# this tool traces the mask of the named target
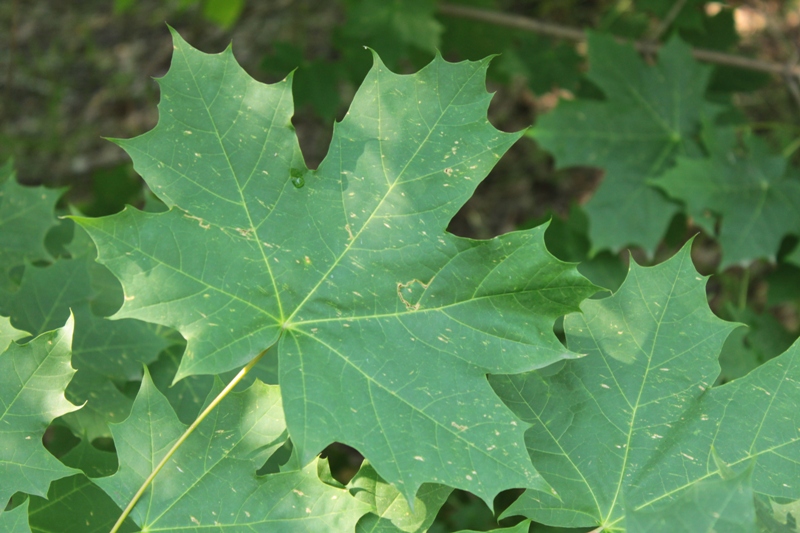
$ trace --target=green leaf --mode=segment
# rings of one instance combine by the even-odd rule
[[[195,531],[200,527],[220,527],[232,532],[250,532],[267,528],[271,530],[340,531],[352,530],[360,517],[368,510],[367,506],[351,497],[346,490],[331,487],[318,480],[315,463],[301,471],[257,477],[256,471],[285,441],[286,433],[278,387],[257,382],[243,392],[230,394],[209,417],[205,419],[171,458],[133,510],[130,517],[144,530]],[[165,397],[156,388],[146,373],[130,416],[125,422],[111,426],[121,468],[112,476],[94,480],[121,506],[126,505],[145,479],[186,428],[178,419]],[[220,382],[209,396],[209,402],[221,389]]]
[[[798,525],[798,518],[800,518],[800,500],[797,500],[782,504],[761,498],[756,500],[757,506],[757,514],[760,533],[797,533],[800,529]]]
[[[62,533],[66,531],[79,531],[87,533],[104,533],[111,530],[122,510],[96,485],[87,476],[111,475],[117,468],[116,454],[98,450],[84,440],[60,459],[67,466],[83,470],[84,473],[54,481],[51,485],[46,498],[30,497],[29,519],[31,527],[36,533]],[[129,519],[121,528],[120,532],[129,532],[138,531]]]
[[[64,419],[77,433],[90,440],[110,434],[106,423],[125,419],[133,402],[121,392],[115,384],[141,379],[143,365],[155,361],[159,353],[171,343],[159,330],[163,328],[136,320],[111,321],[94,315],[89,306],[94,296],[93,277],[101,270],[110,275],[106,268],[93,262],[94,248],[90,240],[84,236],[87,243],[73,243],[69,249],[77,256],[73,259],[60,259],[45,267],[29,267],[25,269],[20,288],[12,297],[9,308],[14,325],[37,334],[54,328],[66,321],[71,309],[75,317],[75,329],[72,347],[72,363],[77,372],[67,389],[66,398],[77,405],[85,404],[82,409],[66,415]],[[88,244],[89,252],[79,248]],[[85,232],[77,230],[76,237]]]
[[[447,57],[454,56],[472,60],[478,60],[503,51],[512,47],[512,38],[520,34],[509,28],[491,24],[487,24],[471,19],[440,14],[439,18],[443,21],[442,51]],[[458,4],[489,10],[498,10],[497,0],[460,0]]]
[[[437,3],[433,0],[347,0],[347,20],[341,31],[347,43],[353,47],[368,46],[377,51],[389,66],[394,66],[402,59],[407,58],[414,49],[426,52],[431,56],[437,53],[442,27],[434,16]]]
[[[651,254],[664,234],[672,217],[679,211],[679,206],[649,184],[648,180],[659,175],[673,164],[677,155],[693,155],[700,152],[694,137],[698,131],[701,115],[710,106],[703,99],[710,70],[694,61],[689,47],[675,37],[660,50],[658,65],[647,65],[631,46],[618,44],[611,36],[589,33],[589,80],[598,86],[606,96],[605,101],[588,100],[563,101],[551,112],[541,117],[529,134],[544,148],[554,154],[558,168],[579,165],[599,167],[605,170],[605,179],[585,207],[590,222],[589,235],[594,251],[610,248],[615,251],[626,245],[639,245]]]
[[[157,215],[129,209],[109,218],[79,220],[99,246],[100,258],[122,281],[126,300],[117,317],[139,318],[177,328],[189,342],[176,379],[199,373],[220,373],[244,365],[266,349],[276,350],[288,428],[304,465],[334,440],[358,448],[384,479],[398,487],[408,500],[424,482],[440,483],[469,490],[487,500],[508,486],[547,489],[522,448],[523,426],[495,396],[484,376],[488,373],[514,373],[538,368],[572,355],[553,335],[553,321],[596,290],[569,265],[555,260],[544,248],[542,227],[481,242],[446,234],[444,227],[507,148],[520,136],[497,131],[485,118],[490,96],[483,85],[487,62],[449,64],[439,57],[415,76],[393,75],[378,59],[356,95],[348,116],[336,126],[330,152],[317,171],[306,170],[290,120],[292,112],[290,83],[263,86],[248,76],[236,63],[230,50],[213,57],[193,49],[176,34],[172,67],[160,82],[163,92],[157,128],[121,144],[132,156],[136,169],[172,210]]]
[[[29,336],[29,333],[24,331],[19,330],[13,327],[9,318],[0,316],[0,350],[5,351],[11,342]]]
[[[340,106],[339,89],[340,79],[344,73],[339,62],[331,62],[319,60],[313,61],[305,60],[303,50],[293,44],[284,42],[273,43],[273,53],[266,56],[260,66],[268,72],[284,76],[290,72],[294,71],[293,91],[295,106],[300,109],[305,105],[311,105],[318,116],[328,120],[333,120]]]
[[[513,526],[506,528],[502,528],[492,529],[486,533],[527,533],[531,525],[531,521],[525,520]],[[462,530],[456,533],[478,533],[478,532],[471,530]]]
[[[70,344],[72,339],[73,323],[71,318],[63,328],[41,335],[23,346],[12,342],[0,356],[0,502],[7,502],[14,493],[19,491],[34,495],[45,496],[51,482],[74,473],[73,469],[65,466],[47,451],[42,444],[42,437],[47,427],[53,419],[80,408],[66,400],[63,393],[74,373],[70,363]]]
[[[546,94],[556,88],[570,90],[574,90],[577,86],[579,78],[579,66],[581,59],[575,49],[574,45],[561,43],[555,45],[551,40],[526,32],[520,32],[516,34],[511,47],[502,51],[501,56],[497,59],[498,65],[497,70],[507,79],[518,77],[524,78],[533,92],[538,95]],[[506,27],[501,31],[507,31]]]
[[[720,217],[718,240],[722,249],[721,270],[733,265],[747,265],[757,259],[767,259],[774,263],[781,242],[785,235],[800,227],[800,175],[787,173],[787,160],[780,156],[772,156],[766,142],[754,137],[744,139],[745,155],[738,150],[735,131],[731,129],[714,130],[715,138],[712,144],[710,157],[701,159],[678,158],[677,165],[653,182],[671,196],[685,203],[689,214],[704,224],[706,230],[714,235],[714,227],[706,214],[709,210]]]
[[[12,510],[4,512],[0,510],[0,530],[6,533],[32,533],[28,523],[28,508],[29,502],[27,499]]]
[[[672,23],[676,27],[683,29],[693,29],[699,32],[703,27],[703,17],[704,0],[689,0],[684,2],[682,6],[676,15]],[[636,0],[636,7],[642,10],[647,11],[660,18],[666,17],[675,6],[675,2],[671,0]]]
[[[206,375],[189,376],[174,384],[173,380],[177,372],[184,349],[183,345],[174,345],[161,353],[158,360],[149,365],[153,381],[159,389],[167,398],[181,421],[188,424],[195,420],[201,409],[214,383],[214,377]],[[268,384],[277,384],[277,359],[268,354],[239,382],[235,390],[240,390],[251,384],[257,379]],[[236,372],[232,371],[218,376],[225,382],[229,381],[235,376]]]
[[[501,395],[524,420],[538,425],[525,436],[534,464],[552,485],[560,499],[527,491],[505,514],[521,514],[545,523],[570,527],[599,525],[610,531],[621,531],[627,510],[636,512],[659,507],[680,499],[695,483],[726,475],[726,465],[736,468],[754,461],[753,491],[777,500],[800,498],[800,418],[796,406],[800,398],[800,343],[740,379],[710,389],[719,371],[717,356],[728,332],[737,326],[714,317],[706,302],[704,279],[692,268],[688,245],[670,261],[648,269],[633,264],[627,280],[612,298],[583,302],[583,314],[569,314],[564,323],[569,348],[589,354],[583,359],[565,362],[557,374],[548,369],[523,375],[492,379]]]
[[[184,347],[176,344],[160,354],[159,359],[148,366],[153,380],[158,389],[165,395],[182,423],[189,424],[199,415],[206,398],[214,385],[214,377],[205,375],[190,376],[173,385],[172,382],[179,366]]]
[[[355,498],[368,504],[372,511],[360,519],[356,528],[356,533],[369,533],[373,532],[390,533],[423,533],[428,530],[440,509],[452,491],[451,487],[435,484],[423,484],[414,498],[413,508],[396,488],[382,479],[366,460],[348,486]]]
[[[749,309],[742,310],[727,310],[731,318],[748,326],[747,328],[739,328],[731,333],[723,346],[719,360],[721,368],[720,380],[729,381],[746,375],[752,370],[767,361],[783,353],[797,339],[797,335],[790,332],[771,314],[767,312],[758,314]]]
[[[17,328],[28,331],[35,335],[60,327],[70,315],[70,309],[86,307],[91,291],[89,273],[85,262],[78,260],[61,259],[48,266],[40,267],[29,266],[25,269],[19,289],[10,299],[7,311],[10,316],[12,324]]]
[[[751,481],[752,473],[751,465],[738,475],[713,477],[694,484],[682,492],[678,498],[656,511],[650,510],[630,510],[626,516],[625,526],[627,531],[647,533],[695,533],[699,532],[756,533],[756,514]]]
[[[203,5],[203,16],[208,20],[217,24],[223,28],[228,29],[238,20],[245,5],[245,0],[204,0]]]
[[[0,291],[12,292],[15,286],[10,277],[11,268],[27,263],[52,259],[44,245],[46,233],[57,224],[54,214],[55,204],[64,191],[63,189],[49,189],[42,187],[27,187],[19,185],[9,163],[4,166],[6,174],[5,181],[0,180],[0,266]]]

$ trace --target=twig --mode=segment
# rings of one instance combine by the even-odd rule
[[[654,42],[658,42],[663,35],[669,28],[683,9],[687,2],[687,0],[676,0],[672,7],[666,15],[660,22],[650,39]]]
[[[520,29],[549,36],[577,41],[582,41],[586,38],[583,30],[540,21],[522,16],[510,15],[494,11],[475,8],[460,5],[446,4],[440,4],[437,9],[441,14],[452,16],[477,20],[503,26]]]
[[[440,4],[437,9],[441,14],[451,16],[476,20],[489,23],[575,41],[586,41],[586,36],[584,30],[540,21],[518,15],[513,15],[487,10],[458,5],[446,4]],[[693,48],[692,53],[693,57],[701,61],[769,73],[784,76],[790,76],[800,78],[800,65],[782,64],[754,59],[705,49]],[[658,51],[659,46],[653,43],[637,41],[632,43],[637,50],[644,53],[654,53]]]

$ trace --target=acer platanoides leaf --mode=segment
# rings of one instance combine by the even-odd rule
[[[611,249],[617,250],[626,245],[639,245],[651,254],[664,234],[671,219],[680,210],[679,205],[647,182],[674,164],[677,155],[697,155],[701,151],[694,137],[698,131],[703,113],[713,114],[711,106],[703,98],[711,69],[694,61],[689,47],[675,37],[662,48],[657,65],[647,65],[631,46],[617,43],[611,35],[588,33],[590,69],[587,76],[607,97],[603,100],[578,99],[573,101],[561,101],[553,111],[542,116],[528,134],[555,156],[558,167],[581,165],[605,169],[604,179],[585,207],[589,220],[589,235],[593,250]]]
[[[548,524],[566,527],[600,526],[608,531],[623,531],[627,511],[655,510],[679,498],[698,482],[723,477],[728,466],[739,468],[754,460],[752,479],[754,492],[774,498],[799,499],[800,493],[800,410],[800,342],[742,378],[711,388],[719,372],[718,355],[728,333],[739,325],[716,318],[707,305],[704,279],[692,267],[688,243],[675,257],[655,267],[643,268],[632,262],[629,274],[619,291],[609,298],[583,302],[582,312],[566,316],[565,329],[569,348],[589,354],[585,358],[565,362],[559,371],[550,368],[517,376],[491,377],[497,391],[522,419],[535,425],[525,436],[534,464],[556,490],[558,498],[540,492],[526,491],[505,514],[520,514]]]
[[[53,419],[80,408],[67,401],[63,393],[75,371],[70,364],[73,321],[71,316],[63,328],[42,334],[25,344],[11,343],[0,356],[0,501],[5,502],[17,491],[44,497],[52,481],[74,474],[75,470],[64,465],[44,448],[42,438],[47,427]]]
[[[352,530],[359,518],[369,510],[367,505],[351,497],[347,491],[325,485],[317,476],[316,464],[311,464],[303,470],[257,477],[256,472],[270,455],[285,442],[286,433],[278,387],[257,382],[241,393],[233,393],[199,425],[156,477],[130,515],[142,529],[148,531],[193,532],[202,527],[221,528],[227,531],[244,533],[263,529],[332,532]],[[111,426],[121,467],[114,475],[93,480],[122,507],[126,505],[148,475],[186,429],[166,399],[146,373],[129,418],[125,422]],[[212,400],[222,388],[219,381],[207,400]]]
[[[229,49],[215,56],[196,51],[175,34],[172,67],[161,81],[160,119],[156,128],[135,139],[119,141],[151,188],[171,209],[156,215],[129,209],[106,219],[79,219],[98,245],[99,257],[122,281],[126,301],[116,317],[131,317],[176,327],[188,341],[177,378],[200,373],[219,373],[241,366],[271,348],[279,360],[281,393],[290,435],[304,465],[333,441],[349,444],[363,453],[383,479],[397,486],[408,500],[425,481],[470,490],[487,501],[506,487],[549,488],[532,467],[522,444],[524,425],[499,401],[486,380],[486,373],[512,374],[538,368],[575,355],[564,349],[553,333],[553,322],[597,290],[571,266],[555,259],[544,249],[543,226],[480,242],[445,233],[445,226],[504,152],[521,136],[497,131],[486,118],[490,96],[483,85],[488,61],[451,64],[438,57],[418,74],[402,76],[388,71],[377,56],[345,119],[336,125],[328,155],[316,171],[306,169],[290,119],[293,111],[290,79],[273,85],[258,84],[240,68]]]
[[[9,276],[11,269],[29,262],[52,259],[45,246],[45,237],[48,231],[57,224],[54,214],[55,203],[65,190],[49,189],[42,187],[28,187],[18,184],[10,160],[0,170],[0,294],[13,292],[17,288]]]
[[[672,197],[685,203],[689,214],[713,236],[716,232],[716,218],[720,218],[717,238],[722,250],[721,270],[733,265],[747,265],[757,259],[767,259],[774,263],[782,240],[789,233],[800,227],[800,174],[787,168],[787,159],[779,155],[772,155],[766,142],[754,136],[743,140],[744,155],[738,143],[736,131],[731,128],[714,128],[710,145],[710,158],[679,158],[676,166],[652,182]],[[709,211],[718,216],[707,216]]]

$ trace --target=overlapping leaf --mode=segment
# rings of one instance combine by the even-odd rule
[[[716,232],[714,223],[717,217],[708,216],[709,210],[720,218],[718,241],[722,249],[721,269],[737,264],[746,265],[757,259],[767,259],[774,262],[782,240],[787,233],[800,232],[800,175],[788,171],[785,157],[773,155],[764,141],[754,137],[744,139],[745,154],[739,149],[735,131],[731,129],[717,129],[713,132],[709,158],[679,158],[675,167],[653,182],[672,197],[685,203],[689,213],[713,236]]]
[[[504,528],[492,529],[487,533],[527,533],[530,529],[531,521],[525,520],[514,526]],[[456,533],[479,533],[473,530],[462,530]]]
[[[52,259],[45,247],[45,235],[57,223],[54,214],[54,206],[64,190],[55,190],[42,187],[24,187],[17,183],[11,162],[7,162],[0,170],[0,292],[12,292],[15,286],[10,277],[11,269],[25,263]]]
[[[28,523],[28,508],[29,502],[26,500],[9,511],[0,512],[0,529],[6,533],[32,533]]]
[[[122,280],[126,300],[117,317],[132,317],[176,327],[189,342],[177,378],[199,373],[218,373],[243,365],[270,346],[278,353],[284,410],[292,440],[305,464],[333,440],[346,443],[364,453],[379,474],[410,499],[422,483],[434,482],[470,490],[487,500],[506,487],[546,488],[521,446],[523,426],[492,392],[484,374],[524,372],[570,356],[552,333],[553,320],[596,290],[570,266],[554,259],[544,248],[542,227],[480,242],[445,234],[446,224],[505,150],[520,136],[497,131],[485,118],[489,99],[484,86],[486,62],[450,64],[439,58],[413,77],[391,74],[378,58],[357,94],[347,117],[336,126],[329,154],[316,172],[306,170],[291,123],[291,88],[288,81],[269,86],[257,83],[237,65],[230,50],[215,56],[202,54],[175,35],[175,52],[169,73],[160,82],[163,91],[158,127],[136,139],[120,141],[151,188],[172,210],[153,215],[129,209],[108,219],[81,219],[98,245],[100,259]]]
[[[71,249],[75,256],[71,259],[60,258],[50,265],[42,267],[29,266],[24,272],[19,289],[9,297],[7,309],[15,326],[35,334],[50,330],[63,324],[72,310],[75,316],[75,329],[72,347],[72,361],[77,373],[67,389],[67,399],[76,404],[87,404],[80,410],[66,415],[65,419],[75,431],[90,440],[110,434],[106,423],[125,419],[133,402],[119,390],[115,383],[122,384],[129,380],[140,380],[142,364],[154,361],[162,350],[169,345],[169,341],[157,331],[159,327],[136,320],[110,321],[95,315],[90,306],[96,295],[93,285],[97,282],[95,274],[111,276],[108,270],[94,262],[94,247],[79,227]],[[114,290],[119,291],[119,284],[112,278],[117,287],[107,287],[100,298],[113,301]]]
[[[66,465],[84,471],[79,474],[54,481],[51,485],[46,498],[31,497],[28,514],[31,528],[37,533],[63,533],[67,531],[79,531],[85,533],[107,533],[115,523],[122,510],[96,485],[87,476],[95,477],[111,475],[117,468],[117,459],[115,454],[98,450],[84,440],[59,460]],[[123,533],[129,533],[137,530],[134,524],[128,518],[119,531]]]
[[[412,50],[423,51],[431,55],[437,52],[442,26],[434,17],[436,5],[435,0],[396,0],[386,1],[364,0],[347,0],[348,19],[341,31],[353,48],[368,45],[375,48],[389,65],[395,65],[400,58],[407,57]]]
[[[76,472],[60,462],[43,447],[42,438],[46,428],[54,418],[79,409],[65,399],[64,392],[74,372],[70,364],[70,344],[72,339],[73,321],[71,318],[63,328],[43,334],[26,344],[20,345],[12,342],[0,356],[0,500],[4,506],[15,492],[19,491],[34,495],[45,496],[51,482]]]
[[[641,533],[696,533],[701,532],[756,533],[756,515],[751,481],[752,469],[748,468],[737,475],[726,475],[697,482],[683,492],[670,504],[656,511],[631,509],[626,516],[625,525],[627,531]]]
[[[371,512],[361,518],[356,527],[356,533],[424,533],[431,525],[440,509],[452,491],[451,487],[435,484],[424,484],[415,496],[412,508],[397,488],[385,482],[368,463],[364,462],[356,475],[348,485],[351,493],[358,499],[370,505]]]
[[[707,306],[703,280],[690,263],[688,244],[677,256],[662,264],[648,269],[633,265],[625,282],[615,296],[582,304],[583,314],[568,315],[564,322],[569,347],[589,354],[583,359],[565,362],[559,372],[544,370],[519,376],[492,378],[502,398],[525,420],[536,425],[525,436],[534,463],[557,492],[558,498],[528,490],[506,513],[524,515],[547,524],[572,527],[601,525],[607,531],[623,530],[627,511],[655,510],[679,498],[697,482],[718,479],[723,465],[746,465],[753,461],[753,491],[775,498],[799,499],[800,491],[800,413],[796,407],[800,399],[800,342],[739,380],[711,389],[719,369],[717,357],[727,334],[738,325],[716,319]]]
[[[0,350],[5,351],[11,342],[25,337],[29,335],[27,332],[17,329],[12,326],[9,318],[0,316]]]
[[[607,99],[601,101],[584,99],[560,102],[557,108],[539,119],[529,134],[554,156],[559,168],[577,165],[600,167],[605,170],[605,178],[585,208],[590,220],[589,234],[594,251],[609,248],[616,250],[626,245],[639,245],[651,253],[664,234],[671,219],[679,210],[678,205],[648,183],[648,179],[656,177],[673,164],[677,155],[700,154],[695,139],[703,112],[711,113],[711,107],[703,100],[710,69],[693,61],[689,47],[675,37],[659,52],[658,65],[648,66],[631,46],[619,44],[611,36],[589,33],[589,78],[602,90]]]
[[[368,506],[350,496],[346,490],[332,487],[319,481],[315,463],[299,471],[257,477],[256,472],[264,462],[285,440],[285,427],[278,388],[257,382],[245,391],[228,396],[183,444],[155,479],[130,516],[142,529],[150,531],[192,532],[208,527],[243,533],[258,530],[331,532],[352,531],[359,518],[368,511]],[[179,420],[166,399],[156,388],[147,373],[130,415],[125,422],[112,427],[120,464],[119,470],[112,476],[94,480],[121,506],[126,505],[145,479],[186,428]],[[219,385],[209,397],[209,401],[220,391]]]

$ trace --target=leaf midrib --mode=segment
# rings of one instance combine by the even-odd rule
[[[653,336],[653,344],[649,352],[644,375],[641,381],[635,404],[632,406],[633,410],[630,417],[629,429],[626,442],[624,455],[616,490],[607,515],[604,520],[604,524],[609,522],[615,510],[619,496],[622,490],[623,482],[627,468],[631,446],[630,446],[639,407],[641,403],[641,399],[651,368],[653,353],[657,344],[657,340],[659,336],[662,320],[658,320],[655,332]],[[676,275],[673,280],[672,285],[665,301],[665,306],[660,317],[665,317],[672,302],[672,296],[675,290],[679,276]],[[680,262],[676,269],[680,272],[687,256],[682,254]],[[642,353],[647,353],[639,344],[635,336],[631,335],[631,338]],[[641,289],[639,282],[639,278],[637,275],[636,280],[639,292],[643,297],[645,293]],[[634,331],[630,326],[625,320],[629,331]],[[632,270],[631,273],[636,272]]]
[[[389,186],[387,190],[373,209],[366,221],[352,237],[344,249],[320,278],[316,285],[308,291],[307,295],[296,307],[289,317],[283,323],[288,326],[296,315],[311,298],[328,277],[347,255],[362,233],[368,228],[378,212],[397,185],[408,168],[416,158],[422,148],[427,142],[437,126],[444,117],[456,99],[481,69],[475,69],[467,81],[465,81],[441,112],[432,126],[428,126],[429,131],[419,143],[417,148]],[[380,78],[377,72],[375,84],[379,86],[377,92],[380,99]],[[382,154],[383,148],[383,138],[379,135],[377,141]],[[380,129],[382,122],[379,117],[378,124]],[[384,176],[389,180],[384,167]],[[381,108],[379,98],[379,114]],[[381,157],[382,163],[385,158]]]
[[[250,230],[253,234],[258,235],[258,231],[254,223],[240,184],[225,145],[222,141],[223,137],[220,133],[210,109],[210,105],[206,101],[198,84],[196,76],[187,58],[183,47],[178,48],[183,57],[193,82],[202,102],[210,122],[214,128],[215,137],[224,155],[231,174],[236,184],[236,189],[240,197],[242,208],[247,217]],[[275,277],[268,259],[262,246],[257,246],[262,257],[262,261],[266,268],[273,287],[280,317],[280,322],[284,322],[284,315],[283,306]],[[265,151],[265,147],[274,129],[274,122],[281,104],[287,91],[283,89],[278,104],[274,106],[273,113],[258,159],[245,183],[249,182]],[[224,62],[224,69],[219,86],[221,90],[230,62],[230,58]],[[252,84],[248,83],[245,86],[245,94]],[[233,123],[239,120],[237,116]],[[245,99],[243,94],[241,102]]]

